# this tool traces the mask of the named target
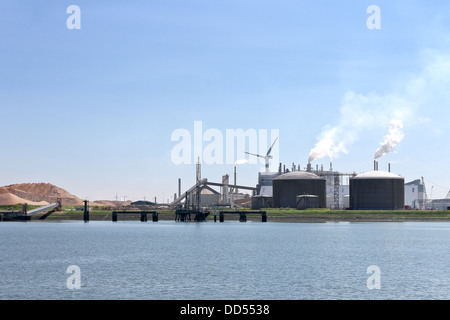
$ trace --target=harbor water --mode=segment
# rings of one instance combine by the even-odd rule
[[[91,221],[87,223],[76,221],[55,222],[0,222],[0,299],[123,299],[132,300],[272,299],[286,300],[317,299],[450,299],[450,222],[359,222],[307,223],[249,222],[241,223],[237,221],[190,223],[170,221],[149,222],[129,221]]]

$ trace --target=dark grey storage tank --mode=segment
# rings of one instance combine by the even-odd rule
[[[252,197],[252,204],[251,206],[252,210],[258,210],[262,208],[272,208],[273,206],[273,198],[272,196],[260,195],[256,195]]]
[[[396,174],[382,171],[371,171],[362,173],[350,179],[350,209],[355,210],[397,210],[404,209],[404,178]]]
[[[300,210],[303,210],[311,208],[319,208],[319,204],[318,197],[317,195],[298,195],[297,198],[297,203],[296,208]]]
[[[299,171],[295,171],[293,172],[285,173],[273,179],[273,200],[275,208],[285,207],[292,208],[297,208],[297,196],[302,195],[314,195],[318,196],[318,205],[321,209],[326,207],[326,179],[318,176],[311,172]]]

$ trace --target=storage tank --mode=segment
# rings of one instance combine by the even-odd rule
[[[252,210],[258,210],[262,208],[272,208],[273,206],[273,198],[272,196],[260,195],[256,195],[252,197],[252,202],[251,206]]]
[[[404,178],[399,175],[390,172],[378,171],[368,171],[370,172],[361,173],[350,179],[350,209],[357,210],[397,210],[404,209]]]
[[[296,208],[300,210],[302,210],[310,208],[319,208],[319,204],[318,197],[317,195],[298,195],[297,198],[297,203]]]
[[[350,196],[348,195],[344,195],[343,198],[343,205],[344,209],[348,209],[350,206]]]
[[[302,171],[291,172],[285,173],[273,179],[273,200],[275,208],[286,207],[293,208],[297,208],[297,196],[302,195],[314,195],[318,196],[318,205],[321,209],[326,207],[326,179],[318,176],[314,173]]]

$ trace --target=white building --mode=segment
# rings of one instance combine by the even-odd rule
[[[426,200],[427,199],[425,187],[424,183],[420,179],[416,179],[416,180],[406,183],[404,188],[405,196],[405,206],[408,206],[413,209],[424,209]]]

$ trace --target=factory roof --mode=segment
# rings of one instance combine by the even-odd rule
[[[213,189],[208,186],[202,186],[200,192],[202,194],[219,194],[219,192],[217,192],[217,191]]]
[[[295,171],[291,172],[285,173],[273,179],[274,180],[309,180],[314,179],[321,180],[325,180],[325,178],[320,177],[313,173],[305,171]]]
[[[380,171],[376,170],[378,171],[370,171],[361,173],[352,178],[353,179],[405,179],[401,176],[390,172],[383,171]]]

